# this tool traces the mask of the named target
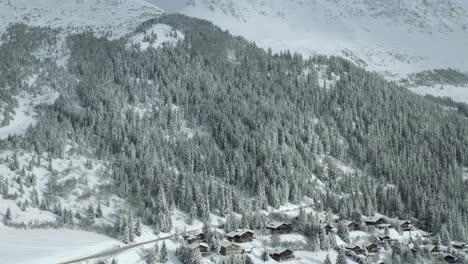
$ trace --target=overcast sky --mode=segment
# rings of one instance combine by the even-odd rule
[[[155,4],[159,7],[168,12],[173,12],[177,11],[183,7],[188,1],[189,0],[147,0],[147,1]]]

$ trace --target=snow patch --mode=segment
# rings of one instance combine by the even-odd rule
[[[162,47],[164,45],[169,45],[174,46],[180,41],[184,41],[185,37],[183,33],[174,29],[170,26],[163,24],[156,24],[142,33],[138,33],[130,38],[130,45],[135,45],[139,46],[141,50],[145,50],[151,47],[156,48]]]

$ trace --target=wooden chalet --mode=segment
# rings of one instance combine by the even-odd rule
[[[226,237],[229,241],[234,242],[240,243],[249,242],[253,241],[254,237],[254,232],[251,230],[235,230],[237,231],[232,231],[226,234]]]
[[[468,248],[468,245],[465,243],[463,242],[453,241],[450,243],[452,247],[459,250],[463,250]]]
[[[445,262],[448,263],[460,263],[458,258],[456,256],[449,254],[441,254],[440,259]]]
[[[245,253],[242,247],[239,244],[225,241],[224,243],[221,243],[220,252],[220,254],[224,256],[228,256],[233,255]]]
[[[378,237],[381,242],[387,241],[387,242],[391,240],[390,236],[386,235],[379,235]]]
[[[349,232],[353,231],[357,231],[360,230],[360,227],[358,223],[353,221],[344,221],[343,224],[347,228]]]
[[[188,235],[184,236],[185,241],[190,245],[190,244],[194,244],[202,242],[205,240],[205,237],[203,233],[196,233],[198,234]]]
[[[271,258],[279,262],[284,261],[285,261],[295,258],[294,253],[292,250],[284,248],[279,248],[270,252],[270,254],[269,254]]]
[[[411,231],[413,226],[412,227],[412,222],[408,220],[403,220],[398,222],[399,225],[401,230],[404,231]]]
[[[345,249],[348,250],[355,252],[357,254],[362,254],[364,253],[364,249],[360,246],[356,245],[349,244],[351,245],[347,245],[346,244]]]
[[[292,225],[291,223],[287,223],[274,221],[275,222],[268,223],[266,227],[268,229],[271,231],[271,234],[287,234],[291,232],[292,230]]]
[[[368,253],[377,253],[379,250],[379,246],[376,244],[372,243],[365,246],[365,247]]]
[[[208,244],[204,243],[199,243],[197,244],[192,244],[191,243],[190,248],[194,250],[198,250],[199,251],[201,256],[204,257],[206,257],[210,255],[209,251],[209,247]]]
[[[370,217],[372,218],[368,218],[364,219],[365,224],[368,226],[377,226],[387,224],[386,220],[382,217]]]

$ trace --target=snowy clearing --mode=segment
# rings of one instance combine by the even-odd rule
[[[170,26],[163,24],[155,24],[149,29],[142,33],[139,33],[134,36],[130,38],[130,44],[138,45],[141,50],[145,50],[150,47],[157,48],[161,47],[166,44],[169,45],[174,46],[180,41],[184,40],[185,36],[179,31],[175,30]]]
[[[410,90],[418,94],[423,95],[431,95],[441,97],[449,97],[453,100],[457,102],[468,103],[468,86],[461,86],[445,85],[441,85],[436,87],[424,86],[420,86],[412,88],[410,88]]]
[[[115,246],[120,242],[105,236],[85,231],[65,229],[41,229],[25,230],[6,227],[0,224],[0,254],[2,260],[1,264],[33,264],[56,263],[67,260],[74,255],[82,255],[98,249],[104,249]]]

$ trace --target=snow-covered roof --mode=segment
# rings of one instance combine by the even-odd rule
[[[227,241],[222,241],[220,244],[221,247],[228,247],[232,245],[239,247],[241,247],[241,245],[239,245],[239,244]]]
[[[466,243],[457,241],[453,241],[450,243],[452,246],[461,247],[466,247],[467,245]]]
[[[385,220],[383,217],[379,216],[375,216],[373,217],[368,217],[364,218],[364,221],[367,222],[376,222],[380,220],[380,219]]]
[[[276,221],[272,221],[274,222],[271,222],[267,224],[267,228],[271,228],[275,229],[278,228],[283,225],[288,225],[287,223]]]
[[[359,224],[356,222],[348,220],[344,220],[342,223],[346,226],[350,225],[351,224]]]
[[[286,248],[280,247],[281,248],[276,248],[269,251],[270,254],[280,254],[286,251],[293,251],[291,250]]]
[[[240,236],[244,235],[246,233],[250,233],[254,234],[254,231],[245,229],[241,229],[233,231],[232,231],[226,234],[227,237],[231,237]]]

